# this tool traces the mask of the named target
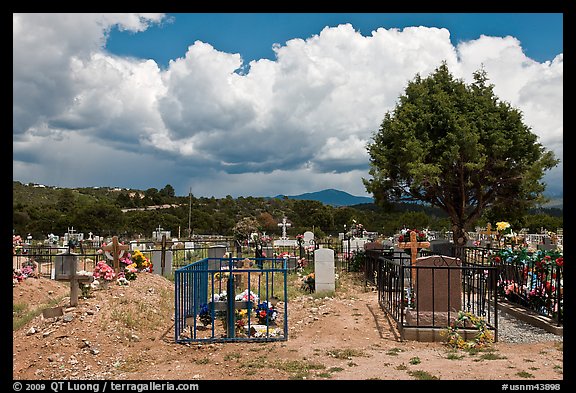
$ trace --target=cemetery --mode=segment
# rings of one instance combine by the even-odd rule
[[[351,231],[339,237],[337,243],[326,243],[314,238],[311,231],[291,238],[283,234],[279,240],[294,240],[289,243],[276,244],[274,238],[254,235],[239,248],[235,240],[225,238],[184,240],[174,239],[160,227],[148,241],[120,240],[117,236],[99,240],[96,248],[72,230],[55,244],[33,246],[14,236],[13,270],[31,278],[15,279],[14,291],[29,281],[46,280],[68,296],[57,304],[48,304],[41,309],[41,320],[22,333],[50,342],[52,333],[102,314],[111,320],[120,316],[111,310],[99,311],[103,305],[131,294],[137,298],[163,293],[169,297],[145,303],[155,311],[149,330],[156,331],[153,346],[167,350],[167,346],[220,345],[216,351],[222,359],[235,353],[234,343],[248,345],[283,343],[284,347],[274,347],[275,356],[290,356],[286,348],[307,348],[301,340],[309,340],[329,353],[338,347],[365,346],[372,353],[383,342],[392,349],[409,345],[425,352],[429,342],[456,346],[474,342],[481,347],[501,343],[498,321],[502,303],[510,303],[546,318],[558,337],[562,337],[563,309],[563,275],[560,239],[556,238],[554,249],[546,236],[539,237],[543,244],[530,244],[530,252],[516,252],[483,228],[470,234],[471,242],[464,247],[456,247],[436,233],[404,229],[392,239],[372,235],[368,239],[357,224]],[[142,331],[125,320],[118,325],[120,334],[112,334],[110,350],[125,341],[132,346],[142,347]],[[242,375],[240,368],[234,375],[224,375],[192,361],[201,378],[235,379]],[[86,348],[72,357],[108,350],[105,344],[81,344]],[[342,374],[341,378],[360,378],[374,374],[351,370]],[[358,317],[369,303],[379,329],[369,330],[374,321],[369,312],[363,319]],[[45,366],[40,368],[47,378],[60,375]],[[444,378],[460,379],[452,369],[444,371]],[[387,371],[395,379],[405,379],[398,371]],[[554,346],[548,342],[525,347],[528,353],[538,345]],[[482,247],[479,241],[490,239],[491,247]],[[76,374],[91,377],[91,373],[81,373],[73,366]],[[162,312],[152,304],[166,304]],[[336,345],[329,337],[340,337]],[[329,356],[335,368],[337,358]],[[17,353],[25,357],[17,344]],[[93,300],[99,305],[95,310]]]

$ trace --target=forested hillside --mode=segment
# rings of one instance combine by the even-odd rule
[[[447,231],[451,227],[446,215],[441,209],[414,204],[393,204],[385,208],[371,204],[337,207],[324,204],[319,201],[256,197],[220,198],[195,197],[194,195],[176,196],[170,184],[159,190],[154,188],[142,190],[101,187],[96,188],[61,188],[22,183],[13,181],[13,229],[16,234],[31,234],[35,240],[45,238],[51,233],[62,236],[72,226],[76,231],[103,236],[119,235],[125,237],[149,237],[158,226],[170,231],[173,236],[188,237],[189,231],[193,234],[214,234],[232,236],[235,223],[246,217],[254,217],[266,234],[280,236],[281,228],[277,226],[285,216],[292,225],[287,231],[289,238],[308,230],[314,231],[317,237],[336,236],[355,221],[362,224],[366,230],[390,236],[405,226]],[[557,209],[542,209],[538,211],[532,211],[523,218],[523,226],[535,232],[542,227],[553,229],[563,226],[562,210]],[[477,225],[482,226],[486,223],[479,221]]]

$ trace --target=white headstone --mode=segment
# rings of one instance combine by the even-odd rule
[[[335,275],[334,254],[334,250],[326,248],[321,248],[314,251],[315,288],[315,292],[324,291],[335,291]]]
[[[303,237],[304,243],[302,244],[306,247],[309,246],[313,244],[314,237],[314,233],[310,231],[306,231],[307,232],[304,232]]]

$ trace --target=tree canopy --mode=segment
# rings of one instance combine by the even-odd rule
[[[497,209],[510,215],[519,214],[543,201],[544,184],[541,180],[545,171],[557,166],[558,160],[538,142],[538,138],[523,121],[521,112],[496,97],[485,71],[481,69],[473,74],[474,82],[468,85],[452,76],[444,61],[430,76],[423,79],[419,74],[410,82],[395,109],[385,115],[380,127],[367,147],[370,158],[370,179],[362,179],[367,191],[373,194],[377,204],[401,201],[419,201],[441,208],[450,216],[455,244],[466,243],[466,233],[486,210]]]

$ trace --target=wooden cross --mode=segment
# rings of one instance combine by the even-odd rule
[[[70,306],[74,307],[78,305],[78,291],[80,283],[85,285],[91,283],[94,278],[90,275],[77,275],[77,263],[76,254],[69,253],[67,254],[63,254],[63,261],[62,272],[56,272],[55,279],[57,280],[70,282]]]
[[[111,257],[107,254],[108,258],[113,260],[114,270],[117,274],[119,271],[119,258],[123,255],[125,251],[129,250],[129,245],[119,244],[117,235],[112,237],[112,242],[102,247],[102,250],[111,252]]]
[[[236,288],[242,288],[244,286],[248,287],[248,276],[250,276],[250,282],[251,286],[256,282],[257,285],[257,280],[262,274],[261,270],[257,268],[252,266],[254,264],[250,259],[246,258],[243,260],[238,262],[238,268],[243,269],[250,270],[242,272],[232,273],[235,277]],[[248,288],[249,291],[252,288]]]
[[[422,242],[417,242],[417,235],[415,231],[410,231],[410,242],[398,242],[398,248],[405,249],[410,249],[411,259],[411,266],[414,267],[417,258],[418,248],[427,248],[430,246],[430,242],[426,241]],[[415,283],[415,275],[416,269],[412,268],[412,282]]]

